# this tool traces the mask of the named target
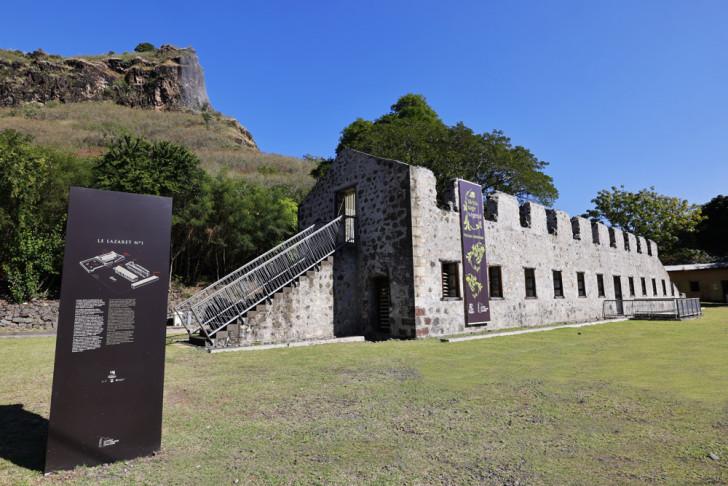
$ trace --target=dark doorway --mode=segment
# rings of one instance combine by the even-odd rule
[[[613,276],[614,285],[614,289],[616,304],[616,312],[619,316],[624,314],[623,304],[623,300],[622,302],[623,297],[621,285],[621,280],[620,276]]]
[[[391,301],[389,279],[384,276],[379,276],[372,279],[371,306],[371,331],[375,338],[384,338],[389,337],[391,333],[390,314]]]
[[[725,303],[728,303],[728,280],[724,280],[721,282],[722,286],[723,294],[723,298]]]

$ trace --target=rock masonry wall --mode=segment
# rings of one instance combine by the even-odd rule
[[[315,186],[299,208],[299,221],[302,228],[312,224],[324,224],[338,216],[337,193],[352,187],[356,189],[356,244],[345,246],[335,254],[334,277],[335,336],[360,335],[375,336],[378,332],[373,318],[375,301],[371,283],[378,278],[388,278],[390,289],[389,323],[390,335],[398,337],[414,337],[414,291],[413,286],[410,187],[410,166],[400,162],[375,157],[349,149],[340,153],[328,172]]]
[[[491,298],[491,321],[486,327],[490,329],[600,320],[604,315],[604,301],[615,299],[617,290],[614,277],[618,277],[623,298],[662,298],[678,295],[658,257],[655,242],[579,217],[571,218],[562,211],[549,209],[534,203],[520,204],[514,196],[498,192],[483,201],[486,208],[485,235],[487,264],[501,267],[503,298]],[[454,261],[459,263],[462,277],[460,230],[458,212],[437,208],[434,175],[428,169],[412,167],[411,174],[412,181],[415,309],[417,337],[467,332],[463,301],[442,300],[440,261]],[[526,298],[525,268],[535,269],[537,298]],[[561,271],[564,297],[554,296],[553,271]],[[584,272],[586,296],[578,296],[577,272]],[[598,292],[597,275],[602,275],[605,295],[601,297]],[[646,294],[642,292],[641,278],[645,278]],[[630,291],[629,278],[633,278],[634,294]],[[457,201],[451,201],[454,208],[458,208]],[[658,292],[653,292],[653,278]]]

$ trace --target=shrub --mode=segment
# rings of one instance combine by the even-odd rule
[[[137,45],[134,49],[135,52],[151,52],[156,50],[155,46],[152,44],[148,42],[142,42]]]
[[[34,146],[30,137],[11,130],[0,131],[0,238],[4,243],[0,248],[0,280],[4,280],[14,300],[23,301],[37,297],[57,287],[57,278],[60,273],[63,242],[62,238],[68,189],[71,184],[82,184],[88,181],[88,171],[83,162],[72,156]]]

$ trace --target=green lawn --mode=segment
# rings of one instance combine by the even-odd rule
[[[3,339],[0,346],[0,484],[217,484],[400,484],[728,484],[728,307],[707,309],[703,319],[683,322],[626,322],[460,343],[441,343],[436,340],[348,344],[211,355],[178,345],[168,345],[163,442],[162,452],[154,457],[43,477],[37,469],[42,463],[43,437],[49,406],[54,340],[50,338]],[[22,404],[24,413],[7,405]]]

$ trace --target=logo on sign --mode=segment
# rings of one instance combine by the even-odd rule
[[[98,444],[98,448],[103,448],[115,445],[119,442],[119,440],[107,437],[99,437]]]
[[[116,383],[125,381],[125,378],[119,377],[116,372],[116,370],[110,370],[108,374],[105,379],[102,380],[101,383]]]

